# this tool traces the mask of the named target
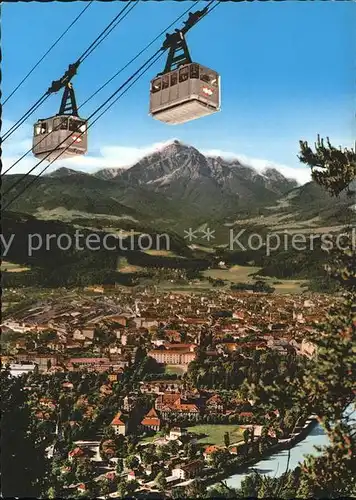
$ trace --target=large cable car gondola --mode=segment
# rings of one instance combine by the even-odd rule
[[[35,123],[34,127],[33,146],[32,151],[35,157],[49,161],[56,159],[59,155],[63,158],[68,158],[83,155],[87,152],[87,120],[80,118],[78,114],[78,110],[75,97],[74,90],[70,82],[68,82],[65,87],[59,112],[57,115],[44,119],[40,119]]]
[[[217,72],[192,61],[184,35],[205,13],[205,9],[189,16],[184,28],[170,35],[166,35],[166,39],[163,45],[164,49],[169,49],[166,65],[164,71],[156,76],[151,82],[150,95],[150,115],[154,118],[171,125],[184,123],[220,111],[220,77]]]

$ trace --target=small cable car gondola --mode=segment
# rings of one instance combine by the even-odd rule
[[[162,48],[169,49],[166,65],[164,71],[156,76],[151,82],[150,95],[150,114],[153,118],[172,125],[184,123],[220,111],[220,77],[217,72],[199,64],[192,62],[184,35],[197,21],[205,11],[199,11],[194,14],[190,14],[190,18],[183,29],[167,36]]]
[[[57,115],[44,119],[40,119],[35,123],[34,127],[33,146],[32,151],[35,157],[41,159],[45,158],[48,162],[58,158],[68,158],[83,155],[87,152],[87,120],[79,118],[74,91],[70,82],[65,87],[59,112]]]

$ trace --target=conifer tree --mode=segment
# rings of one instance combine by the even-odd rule
[[[303,388],[312,403],[312,407],[329,438],[330,444],[319,457],[308,457],[301,469],[300,484],[297,495],[330,498],[356,495],[356,464],[354,458],[356,450],[355,444],[355,429],[351,420],[345,413],[354,403],[356,391],[356,366],[355,362],[356,346],[356,252],[351,232],[345,235],[342,248],[333,247],[331,254],[330,264],[326,270],[340,283],[341,292],[323,323],[319,325],[310,340],[315,344],[317,353],[315,361],[304,377]],[[345,191],[352,195],[351,186],[356,178],[356,155],[354,150],[333,147],[327,138],[327,145],[319,136],[313,152],[307,142],[301,142],[301,160],[312,168],[313,179],[327,190],[333,196],[338,196]]]

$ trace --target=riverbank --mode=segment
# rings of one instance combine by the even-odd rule
[[[203,480],[204,485],[210,487],[217,485],[220,481],[228,479],[238,475],[246,473],[250,467],[257,464],[262,461],[267,459],[276,454],[293,448],[306,438],[318,424],[315,417],[311,415],[305,422],[299,431],[292,435],[288,438],[280,440],[279,442],[269,447],[264,453],[252,458],[240,465],[235,467],[233,471],[225,471]]]

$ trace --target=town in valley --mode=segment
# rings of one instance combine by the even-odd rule
[[[164,492],[171,496],[185,488],[209,484],[228,474],[229,466],[241,466],[275,448],[287,446],[312,422],[312,417],[293,405],[293,395],[286,390],[285,399],[278,401],[255,400],[249,390],[249,384],[273,377],[278,383],[317,356],[315,346],[308,338],[333,301],[333,297],[314,294],[290,295],[214,290],[200,294],[145,290],[128,292],[124,287],[92,286],[81,290],[58,289],[35,298],[25,289],[6,290],[2,328],[2,365],[8,367],[15,376],[25,377],[33,421],[46,436],[46,453],[56,471],[62,494],[71,496],[74,492],[118,496],[135,492],[144,494]],[[27,305],[31,295],[33,304]]]

